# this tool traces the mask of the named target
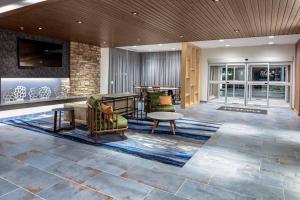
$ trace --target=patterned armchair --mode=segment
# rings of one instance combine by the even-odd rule
[[[123,136],[124,136],[124,132],[128,129],[128,124],[127,119],[120,115],[116,113],[112,113],[108,114],[101,111],[98,101],[92,96],[88,98],[87,103],[88,108],[87,119],[87,124],[88,128],[90,131],[92,136],[99,136],[106,133],[119,133]],[[112,120],[108,120],[111,116]]]

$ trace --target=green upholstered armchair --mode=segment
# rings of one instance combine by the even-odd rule
[[[162,96],[166,96],[166,93],[164,92],[154,92],[150,93],[151,92],[147,93],[147,107],[146,112],[175,112],[175,108],[174,105],[160,105],[160,102],[159,97]]]
[[[127,119],[120,115],[116,113],[114,113],[108,114],[112,116],[112,121],[107,120],[109,115],[102,112],[101,111],[98,101],[92,96],[88,98],[87,103],[88,107],[87,120],[87,124],[88,128],[90,131],[92,136],[97,136],[107,133],[119,133],[123,136],[125,131],[128,129],[128,123]]]

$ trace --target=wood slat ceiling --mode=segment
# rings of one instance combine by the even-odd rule
[[[300,33],[300,0],[222,0],[218,2],[211,0],[48,0],[48,1],[17,10],[2,14],[0,14],[0,27],[12,30],[20,31],[20,26],[25,27],[24,32],[41,35],[49,36],[69,40],[110,47],[162,43],[189,41],[197,41],[236,38],[274,35],[295,34]],[[139,13],[136,15],[132,15],[133,10]],[[83,21],[82,25],[77,23],[78,20]],[[38,30],[39,25],[43,27],[43,30]]]

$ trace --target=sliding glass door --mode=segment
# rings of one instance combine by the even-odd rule
[[[229,104],[237,104],[249,106],[260,106],[264,107],[271,106],[289,107],[290,98],[291,64],[263,63],[242,63],[240,64],[226,64],[210,65],[209,72],[209,100],[213,102],[217,102]]]
[[[246,65],[244,64],[229,64],[225,66],[227,66],[227,70],[226,91],[226,103],[235,104],[244,104],[245,102],[245,83],[246,85],[245,78],[245,73]]]
[[[246,100],[246,104],[249,105],[264,106],[268,106],[269,79],[268,73],[269,69],[269,64],[248,64],[247,69],[248,67],[248,91]]]
[[[290,74],[291,70],[291,66],[286,64],[270,64],[269,69],[269,105],[271,106],[275,106],[282,105],[285,103],[289,103],[290,101],[290,79],[291,75]]]
[[[209,79],[209,100],[212,101],[221,103],[225,103],[226,91],[226,65],[221,65],[211,65],[209,69],[210,72],[208,73],[210,74]]]

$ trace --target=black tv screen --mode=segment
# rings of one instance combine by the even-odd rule
[[[62,58],[63,46],[60,44],[51,43],[45,42],[26,39],[20,39],[19,37],[18,42],[18,61],[19,67],[62,67]]]

